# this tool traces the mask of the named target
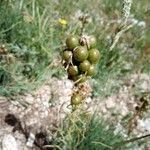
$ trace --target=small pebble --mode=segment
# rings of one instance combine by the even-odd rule
[[[18,147],[16,140],[11,134],[8,134],[4,136],[2,142],[2,150],[19,150]]]

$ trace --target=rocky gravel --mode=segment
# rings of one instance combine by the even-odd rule
[[[26,139],[22,134],[17,131],[16,132],[12,132],[13,127],[7,125],[4,121],[6,115],[10,113],[13,114],[21,120],[23,126],[26,125],[30,129],[30,133],[34,135],[38,132],[48,130],[53,130],[53,128],[57,127],[62,120],[71,112],[70,100],[72,92],[73,87],[73,83],[69,80],[65,79],[60,80],[56,78],[52,78],[38,90],[31,94],[26,94],[22,96],[18,96],[20,100],[25,102],[29,105],[27,108],[21,105],[19,105],[18,101],[8,101],[8,99],[4,97],[0,97],[0,149],[5,150],[30,150],[33,144],[28,142],[31,139]],[[124,137],[127,137],[128,129],[127,123],[129,119],[128,116],[131,117],[135,112],[135,108],[139,103],[139,99],[135,97],[136,92],[133,92],[133,89],[137,89],[141,92],[150,92],[150,77],[146,74],[142,74],[138,75],[134,73],[127,82],[130,84],[124,83],[123,84],[118,92],[104,99],[99,96],[99,97],[91,99],[90,95],[86,98],[84,105],[88,112],[92,113],[96,111],[98,115],[109,122],[114,125],[116,129],[114,131],[116,134],[121,132]],[[144,135],[150,133],[150,113],[148,108],[146,111],[142,113],[142,117],[137,118],[137,123],[134,127],[132,131],[131,135],[138,136]],[[139,150],[146,150],[141,146]],[[146,101],[150,102],[149,97]],[[86,83],[89,87],[91,86],[87,83]]]

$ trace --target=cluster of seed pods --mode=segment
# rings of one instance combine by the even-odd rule
[[[74,35],[71,35],[67,37],[66,42],[66,48],[63,52],[63,56],[64,66],[66,69],[68,75],[68,79],[72,80],[75,84],[76,85],[78,85],[85,82],[88,78],[94,76],[96,73],[96,65],[98,62],[100,57],[100,53],[98,49],[96,49],[96,38],[93,36],[83,36],[79,37]],[[83,102],[84,97],[80,93],[79,91],[74,93],[73,94],[71,98],[71,104],[72,106],[76,106]]]

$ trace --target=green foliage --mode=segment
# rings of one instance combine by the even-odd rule
[[[73,149],[84,150],[84,149],[89,150],[108,150],[113,148],[114,144],[115,144],[123,139],[122,138],[121,135],[116,135],[113,133],[113,129],[105,122],[96,117],[95,115],[91,117],[89,115],[82,113],[76,114],[76,111],[74,115],[74,113],[69,116],[69,119],[65,120],[63,124],[63,125],[58,132],[57,137],[57,139],[55,136],[54,143],[52,144],[58,145],[63,149],[69,150]],[[70,126],[66,127],[68,123],[68,125]]]
[[[78,149],[83,150],[83,149],[96,150],[100,150],[98,149],[104,150],[111,149],[111,146],[117,142],[121,140],[121,136],[117,135],[114,135],[113,131],[112,133],[112,129],[105,129],[106,125],[100,121],[96,119],[93,119],[89,125],[89,126],[84,136],[87,138],[84,138],[80,145],[79,144]]]
[[[9,53],[5,55],[5,58],[0,59],[0,66],[5,70],[7,70],[7,74],[0,70],[1,78],[6,81],[0,84],[1,87],[0,94],[5,95],[9,95],[12,90],[14,94],[21,90],[27,89],[29,83],[31,87],[34,86],[35,82],[39,82],[40,77],[45,70],[46,69],[52,70],[48,67],[52,61],[53,52],[57,49],[53,48],[60,43],[53,39],[55,38],[54,29],[51,25],[54,25],[54,20],[52,12],[52,5],[47,5],[50,3],[46,2],[31,0],[33,1],[22,1],[17,0],[15,1],[2,1],[0,8],[0,47],[1,44],[5,45]],[[13,55],[15,59],[15,63],[11,63],[11,64],[7,62],[7,57],[9,54]],[[48,75],[52,75],[53,71],[49,71]],[[11,79],[8,80],[8,75]],[[25,81],[25,85],[23,81]],[[17,88],[21,88],[20,90]],[[62,40],[57,40],[58,41]]]
[[[11,75],[10,73],[5,70],[3,69],[5,68],[0,68],[0,84],[4,85],[8,83],[12,80]]]
[[[55,60],[55,54],[59,54],[66,39],[66,35],[75,33],[77,35],[80,31],[80,23],[77,17],[84,13],[88,13],[92,20],[89,24],[85,26],[85,33],[95,35],[98,42],[97,46],[101,53],[101,58],[97,67],[97,75],[95,76],[96,84],[94,84],[94,95],[102,95],[106,96],[115,92],[119,87],[119,77],[125,76],[126,73],[133,72],[142,66],[143,70],[149,72],[149,66],[147,54],[142,50],[149,46],[149,32],[148,28],[142,29],[136,26],[129,32],[132,34],[125,33],[113,51],[109,52],[109,47],[111,42],[111,38],[114,34],[115,23],[105,28],[110,20],[121,19],[122,15],[122,2],[120,1],[101,0],[101,1],[94,0],[90,6],[91,1],[87,0],[72,1],[72,0],[65,1],[65,0],[60,1],[48,0],[32,0],[28,1],[20,0],[0,0],[0,46],[5,45],[9,53],[14,57],[15,61],[14,63],[8,63],[6,60],[0,59],[0,65],[2,69],[0,72],[4,82],[0,84],[0,95],[9,95],[9,93],[19,93],[16,91],[24,91],[24,89],[29,89],[28,86],[34,89],[36,83],[39,84],[42,78],[47,79],[47,76],[54,76],[61,77],[64,73],[60,67],[49,68],[48,66]],[[140,19],[139,21],[145,21],[148,26],[149,24],[149,12],[147,4],[148,0],[137,2],[133,0],[133,5],[131,11],[135,18]],[[130,51],[124,51],[119,47],[123,43],[128,43],[130,48],[134,47],[135,50],[131,53]],[[129,62],[134,63],[132,68],[128,69],[125,68],[125,62]],[[67,24],[65,26],[58,21],[62,18],[66,20]],[[43,74],[43,72],[48,72],[48,74]],[[113,81],[117,81],[114,85]],[[140,30],[142,32],[136,32]]]

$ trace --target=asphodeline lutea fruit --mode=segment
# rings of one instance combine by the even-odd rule
[[[98,49],[96,47],[97,42],[96,38],[92,35],[88,36],[81,36],[81,37],[74,35],[69,35],[66,39],[66,46],[64,51],[63,52],[62,56],[64,64],[64,65],[66,68],[68,76],[68,79],[72,80],[74,82],[75,86],[79,86],[77,85],[82,84],[90,77],[93,77],[96,73],[96,65],[98,62],[100,58],[100,53]],[[71,105],[75,107],[82,103],[84,98],[80,92],[82,91],[78,91],[77,93],[73,93],[71,97]]]

